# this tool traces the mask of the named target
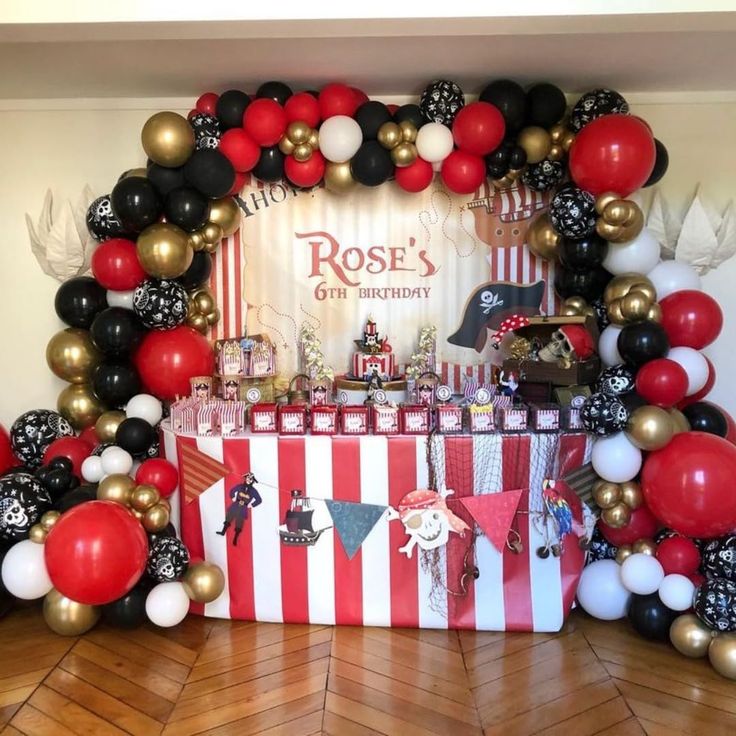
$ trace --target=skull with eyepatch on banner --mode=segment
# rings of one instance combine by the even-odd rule
[[[593,338],[585,328],[579,325],[565,325],[553,332],[549,343],[540,350],[538,356],[543,362],[557,363],[563,366],[568,366],[577,361],[582,361],[591,357],[595,351]]]

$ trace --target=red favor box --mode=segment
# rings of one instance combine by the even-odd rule
[[[254,433],[275,433],[277,430],[277,406],[274,402],[267,404],[255,404],[251,409],[251,431]]]
[[[401,427],[404,434],[418,435],[428,434],[430,430],[430,409],[428,405],[419,405],[408,405],[402,406],[400,410],[401,420]]]
[[[313,406],[311,412],[311,433],[314,435],[334,435],[337,431],[337,406],[333,405],[322,405],[320,406]]]
[[[560,430],[561,424],[561,416],[560,407],[554,404],[546,403],[531,406],[530,411],[529,421],[531,429],[538,432],[556,432]]]
[[[510,406],[503,406],[498,409],[498,421],[501,431],[506,432],[517,432],[526,431],[528,426],[528,417],[529,411],[527,406],[523,405],[512,405]]]
[[[496,431],[495,414],[494,407],[489,404],[482,405],[472,404],[469,409],[470,432],[475,433],[490,433]]]
[[[363,405],[344,405],[341,410],[341,429],[343,434],[356,435],[367,434],[369,427],[369,416],[368,407]]]
[[[462,433],[463,429],[463,410],[460,406],[452,404],[446,404],[437,406],[437,431],[444,434],[455,434]]]
[[[399,434],[400,430],[400,418],[398,406],[374,404],[372,419],[373,433],[377,435],[388,435]]]
[[[306,433],[307,418],[306,405],[298,404],[300,405],[284,405],[279,407],[278,416],[278,433],[284,435],[302,435]]]

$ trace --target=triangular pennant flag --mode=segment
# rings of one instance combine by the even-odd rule
[[[519,490],[501,492],[463,497],[456,499],[462,503],[497,550],[503,552],[523,491]]]
[[[228,467],[200,451],[194,446],[182,443],[181,447],[180,486],[184,494],[185,502],[189,503],[197,499],[201,493],[232,472]]]
[[[332,517],[334,525],[342,544],[348,559],[352,559],[378,520],[386,510],[387,506],[339,501],[325,498],[325,503]]]

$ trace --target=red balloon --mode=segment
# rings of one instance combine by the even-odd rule
[[[723,324],[723,313],[715,299],[701,291],[693,290],[681,290],[672,293],[659,302],[662,312],[661,324],[667,334],[671,347],[685,346],[700,350],[712,343],[720,334]]]
[[[208,92],[200,96],[197,100],[195,106],[197,113],[204,113],[209,115],[216,116],[216,108],[219,97],[216,93]]]
[[[663,449],[650,453],[644,463],[641,478],[641,485],[647,503],[653,513],[664,525],[686,536],[710,538],[723,535],[736,528],[736,494],[733,489],[736,476],[736,447],[721,437],[701,432],[687,432],[675,436]]]
[[[148,392],[163,400],[170,400],[190,394],[190,377],[211,375],[214,370],[214,355],[211,345],[205,337],[192,328],[183,325],[170,330],[152,330],[147,333],[134,357],[134,363],[142,381]]]
[[[9,434],[5,428],[0,424],[0,474],[1,474],[8,470],[21,464],[19,460],[13,453]]]
[[[240,193],[243,188],[249,179],[249,174],[245,172],[235,172],[235,180],[233,185],[231,189],[228,193],[228,196],[233,196],[236,194]]]
[[[128,291],[136,288],[148,277],[138,259],[135,242],[120,238],[113,238],[102,243],[94,250],[91,260],[91,270],[96,280],[106,289],[117,291]]]
[[[80,437],[72,436],[57,438],[46,449],[43,456],[43,461],[44,465],[49,463],[53,458],[62,456],[68,458],[73,464],[73,473],[77,476],[81,478],[81,466],[83,461],[92,454],[94,446],[89,443]]]
[[[618,547],[627,544],[632,544],[639,539],[653,537],[659,526],[657,520],[651,512],[646,506],[641,506],[632,512],[630,521],[628,525],[622,528],[614,528],[599,519],[598,526],[605,539],[611,544]]]
[[[728,427],[727,434],[725,439],[735,445],[736,445],[736,423],[730,413],[726,412],[721,406],[715,405],[724,415],[726,419]],[[712,402],[706,402],[709,403],[714,403]]]
[[[431,164],[422,158],[417,157],[413,163],[408,166],[396,168],[395,173],[395,179],[397,184],[406,191],[414,193],[424,190],[432,183],[434,176],[434,170]]]
[[[688,386],[688,378],[687,373],[681,365],[672,360],[662,358],[651,361],[643,365],[636,374],[636,391],[642,398],[650,404],[662,407],[671,407],[681,401],[685,396]]]
[[[695,543],[690,539],[680,536],[666,538],[657,546],[656,555],[666,574],[680,574],[689,576],[697,572],[701,561],[700,551]]]
[[[161,458],[152,458],[144,461],[139,467],[135,476],[135,480],[137,484],[149,484],[155,486],[159,493],[164,498],[169,497],[174,491],[178,484],[178,472],[176,467],[171,463]]]
[[[291,155],[286,157],[284,165],[285,174],[289,181],[296,186],[306,188],[314,186],[320,182],[324,175],[325,169],[325,159],[319,151],[314,151],[309,159],[304,162],[299,162]]]
[[[148,553],[147,537],[139,521],[122,505],[108,501],[90,501],[78,505],[62,515],[47,536],[44,553],[49,576],[55,588],[63,595],[74,601],[89,605],[103,605],[123,596],[133,588],[144,572]]]
[[[283,108],[274,100],[266,98],[259,98],[250,103],[246,109],[243,118],[243,125],[245,131],[256,144],[263,147],[270,147],[277,144],[285,132],[287,125],[287,118]]]
[[[472,193],[479,188],[486,176],[485,162],[481,157],[459,150],[455,150],[442,162],[441,177],[446,187],[453,192],[460,194]]]
[[[352,88],[346,85],[338,83],[331,83],[322,88],[319,94],[318,101],[320,111],[320,115],[323,120],[336,115],[344,115],[352,117],[362,101]]]
[[[682,409],[691,404],[701,400],[710,393],[715,383],[716,377],[715,369],[710,359],[705,356],[709,370],[709,375],[705,385],[700,391],[690,396],[686,396],[682,401],[678,403],[677,408]]]
[[[464,107],[457,113],[452,126],[453,137],[458,148],[476,156],[483,156],[494,150],[502,142],[505,132],[505,122],[503,116],[496,106],[479,100]]]
[[[641,187],[648,179],[654,167],[656,156],[656,150],[653,136],[647,125],[633,116],[615,114],[600,117],[585,126],[577,135],[570,150],[569,166],[572,178],[579,187],[597,196],[605,192],[613,192],[624,198]]]
[[[254,142],[242,128],[231,128],[223,133],[220,139],[219,151],[229,160],[236,172],[248,172],[255,166],[258,161],[261,151],[260,147]]]
[[[291,96],[286,102],[284,106],[284,110],[289,123],[299,121],[304,122],[312,128],[316,128],[320,121],[320,110],[318,101],[313,95],[307,92],[300,92]]]
[[[356,101],[356,109],[369,100],[369,98],[365,92],[356,87],[350,87],[355,97]]]
[[[84,441],[88,444],[94,449],[96,447],[100,444],[100,440],[97,436],[94,424],[82,430],[78,436],[78,438]]]
[[[696,588],[703,584],[706,580],[705,576],[704,576],[698,572],[696,572],[688,576],[691,581],[695,586]]]

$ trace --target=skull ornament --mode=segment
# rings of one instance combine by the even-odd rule
[[[185,545],[178,539],[174,537],[159,537],[150,547],[146,570],[149,576],[158,582],[169,582],[177,580],[186,572],[189,564],[189,554]]]
[[[539,359],[545,362],[561,362],[565,364],[587,359],[594,354],[594,345],[592,337],[585,328],[579,325],[565,325],[553,332],[549,343],[540,350],[538,355]]]
[[[29,526],[28,521],[28,517],[25,511],[17,499],[3,498],[0,502],[0,528],[5,529]]]

